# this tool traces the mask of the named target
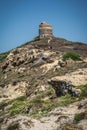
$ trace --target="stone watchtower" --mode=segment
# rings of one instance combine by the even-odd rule
[[[47,22],[42,22],[39,26],[39,37],[41,38],[53,36],[53,30],[51,25],[46,23]]]

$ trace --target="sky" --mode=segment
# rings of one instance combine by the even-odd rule
[[[0,53],[5,52],[14,48],[15,48],[20,45],[32,40],[34,37],[38,36],[38,32],[39,24],[44,21],[45,21],[53,26],[53,30],[54,34],[55,37],[59,37],[64,38],[70,41],[73,41],[87,43],[87,0],[0,0]]]

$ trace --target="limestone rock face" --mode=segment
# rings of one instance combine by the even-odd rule
[[[58,81],[62,81],[69,82],[75,86],[77,86],[83,84],[87,84],[87,77],[86,79],[87,75],[87,68],[80,68],[82,69],[77,69],[77,70],[70,73],[67,73],[64,75],[52,77],[52,80],[56,81],[54,82]]]
[[[26,89],[28,85],[27,83],[22,81],[20,82],[15,81],[11,83],[12,84],[5,85],[3,89],[1,89],[0,94],[0,98],[1,96],[2,100],[7,99],[12,99],[17,98],[17,97],[26,95]]]
[[[24,63],[26,64],[30,62],[32,62],[36,59],[38,54],[37,50],[33,49],[32,50],[28,50],[28,48],[19,48],[15,49],[11,52],[10,53],[7,57],[6,61],[2,66],[2,68],[3,70],[7,68],[11,68],[10,69],[20,65]]]

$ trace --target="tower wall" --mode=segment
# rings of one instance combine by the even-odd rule
[[[53,36],[53,31],[52,26],[46,23],[47,22],[42,22],[39,26],[39,37],[41,38]]]

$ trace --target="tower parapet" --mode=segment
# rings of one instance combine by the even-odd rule
[[[39,37],[41,38],[53,36],[53,30],[51,25],[46,23],[47,22],[42,22],[39,26]]]

